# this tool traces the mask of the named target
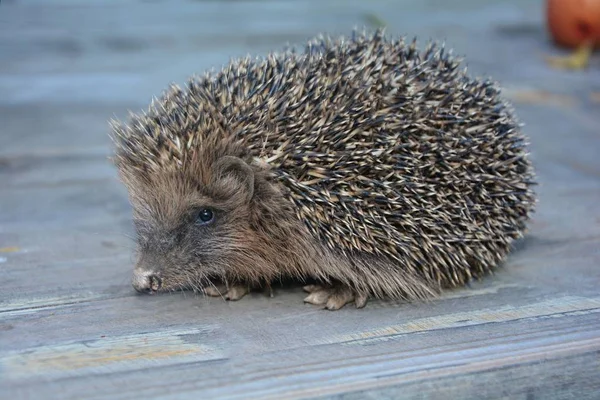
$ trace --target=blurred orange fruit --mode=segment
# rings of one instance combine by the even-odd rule
[[[600,0],[546,0],[547,23],[550,33],[557,44],[569,47],[578,47],[585,43],[589,43],[598,46],[600,43]]]

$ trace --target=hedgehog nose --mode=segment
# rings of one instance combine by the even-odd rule
[[[161,278],[157,275],[153,273],[149,272],[140,272],[136,271],[132,281],[132,285],[137,292],[142,293],[151,294],[157,292],[161,288],[162,282]]]

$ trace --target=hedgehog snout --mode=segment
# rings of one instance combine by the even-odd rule
[[[132,285],[137,292],[142,293],[152,294],[160,290],[162,284],[162,280],[159,275],[151,271],[144,271],[136,269],[134,273],[132,281]]]

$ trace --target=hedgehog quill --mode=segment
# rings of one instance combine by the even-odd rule
[[[413,40],[386,37],[380,29],[372,33],[354,31],[350,37],[318,37],[308,42],[303,51],[289,49],[260,58],[234,59],[219,71],[191,78],[183,88],[173,85],[143,113],[133,114],[126,123],[113,121],[114,161],[132,204],[138,256],[133,275],[133,287],[141,292],[193,290],[234,301],[254,290],[286,278],[307,282],[305,302],[335,310],[352,303],[362,309],[370,298],[425,299],[488,274],[508,257],[513,242],[524,235],[535,206],[535,176],[519,121],[494,82],[469,76],[460,60],[432,41],[421,51]]]

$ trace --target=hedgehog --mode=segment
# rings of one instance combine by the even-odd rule
[[[461,287],[490,273],[507,259],[515,241],[525,235],[536,203],[534,174],[521,124],[495,81],[470,76],[461,59],[432,39],[420,50],[416,38],[390,37],[381,29],[371,32],[354,30],[348,37],[320,35],[306,41],[303,49],[291,47],[259,57],[233,58],[220,70],[190,77],[182,87],[172,83],[145,111],[130,115],[127,121],[112,120],[113,162],[128,193],[136,235],[136,257],[132,283],[137,292],[150,293],[188,290],[237,301],[254,289],[268,290],[273,283],[291,279],[304,285],[305,302],[335,311],[350,303],[361,309],[371,298],[409,301],[434,298],[447,289]]]

